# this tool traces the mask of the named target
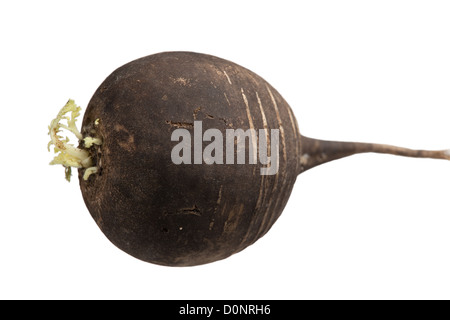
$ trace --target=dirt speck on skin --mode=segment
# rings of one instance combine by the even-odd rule
[[[194,124],[189,122],[178,122],[167,120],[166,119],[166,124],[170,124],[168,125],[178,128],[184,128],[188,129],[193,128]]]
[[[129,132],[123,125],[116,124],[113,129],[118,133],[117,136],[117,144],[122,148],[130,152],[134,151],[136,149],[134,135]]]
[[[219,118],[220,122],[221,121],[227,126],[231,128],[233,128],[233,123],[229,122],[227,119],[223,118]]]
[[[191,208],[183,208],[178,211],[178,214],[185,214],[192,215],[201,216],[201,212],[198,207],[194,204],[195,205]]]
[[[190,86],[190,80],[182,77],[178,77],[176,78],[172,78],[172,81],[175,83],[179,84],[183,86]]]
[[[177,209],[179,210],[172,212],[167,212],[166,215],[190,215],[201,216],[202,214],[201,210],[195,204],[191,207]]]
[[[194,120],[197,120],[197,117],[198,113],[201,109],[201,107],[199,107],[195,109],[193,113]]]

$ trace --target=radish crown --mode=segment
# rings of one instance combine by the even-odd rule
[[[83,139],[82,135],[77,128],[75,124],[77,118],[80,114],[81,108],[75,104],[74,100],[70,99],[66,104],[59,112],[55,119],[52,120],[48,128],[51,139],[48,145],[48,150],[50,153],[50,146],[54,144],[54,152],[58,153],[50,163],[50,165],[60,164],[65,167],[65,172],[66,180],[70,181],[72,167],[79,168],[87,168],[83,177],[86,181],[90,174],[97,172],[97,168],[92,163],[92,158],[87,150],[78,148],[73,145],[68,143],[70,138],[66,137],[64,138],[59,134],[63,128],[71,132],[80,140],[85,140],[85,148],[89,148],[94,144],[101,145],[101,140],[97,138],[87,137]],[[67,120],[67,125],[60,123],[64,120]],[[71,113],[70,117],[65,115]]]

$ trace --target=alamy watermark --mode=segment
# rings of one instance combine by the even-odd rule
[[[246,130],[240,129],[225,129],[225,138],[219,129],[208,129],[203,132],[202,125],[202,121],[194,121],[193,129],[193,138],[190,131],[182,128],[178,128],[173,131],[171,136],[171,140],[180,142],[174,146],[171,153],[172,162],[177,165],[184,164],[245,164],[247,152],[246,151],[247,140],[248,144],[248,164],[257,164],[258,160],[263,165],[260,170],[260,175],[273,175],[277,173],[279,168],[279,129],[261,129],[257,130],[252,128]],[[211,142],[203,148],[203,142]],[[192,157],[192,148],[193,150],[193,160]]]

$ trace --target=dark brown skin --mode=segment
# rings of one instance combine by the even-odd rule
[[[156,54],[134,61],[114,71],[96,91],[86,110],[82,127],[82,134],[102,138],[103,144],[95,148],[101,155],[94,157],[102,173],[93,175],[87,181],[79,180],[85,202],[92,216],[106,236],[119,248],[142,260],[167,266],[189,266],[203,264],[223,259],[247,247],[266,233],[277,219],[285,206],[300,169],[299,157],[301,148],[296,121],[287,103],[276,90],[256,74],[231,62],[207,55],[180,52]],[[171,159],[171,151],[176,142],[171,142],[171,132],[181,126],[191,131],[194,120],[203,120],[203,129],[216,128],[224,132],[229,128],[249,129],[251,125],[247,111],[247,104],[253,127],[257,129],[265,128],[258,96],[270,129],[283,128],[280,134],[280,161],[278,175],[260,175],[261,164],[249,165],[206,164],[174,165]],[[91,132],[96,118],[100,120],[95,132]]]
[[[287,202],[298,174],[317,165],[352,154],[364,152],[376,152],[415,156],[438,156],[437,152],[426,153],[381,145],[331,142],[302,137],[291,109],[279,93],[258,75],[234,63],[212,56],[187,52],[168,52],[149,56],[131,62],[114,71],[101,85],[95,93],[86,110],[81,131],[83,136],[100,137],[104,143],[90,149],[99,172],[90,176],[86,182],[81,178],[85,169],[79,169],[80,184],[84,200],[93,218],[109,240],[122,250],[141,260],[166,266],[190,266],[203,264],[226,258],[244,249],[266,234],[282,212]],[[261,164],[208,164],[175,165],[171,159],[171,150],[177,142],[171,142],[171,133],[178,128],[185,128],[192,132],[195,119],[203,121],[203,132],[210,128],[220,129],[225,136],[225,129],[280,129],[279,170],[276,175],[260,175]],[[449,159],[443,152],[439,157]]]

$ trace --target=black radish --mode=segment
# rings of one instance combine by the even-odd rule
[[[246,248],[267,233],[283,211],[298,175],[309,169],[326,162],[359,153],[372,152],[450,160],[449,151],[421,151],[376,144],[316,140],[301,135],[294,115],[288,104],[274,88],[258,75],[234,63],[209,55],[187,52],[165,52],[144,57],[128,63],[114,71],[99,87],[88,104],[80,132],[74,124],[80,110],[71,99],[49,126],[49,133],[57,155],[51,164],[62,164],[66,169],[66,177],[70,179],[71,167],[78,168],[79,182],[85,203],[91,215],[107,238],[120,249],[141,260],[166,266],[190,266],[204,264],[223,259]],[[71,145],[58,133],[63,129],[72,131],[79,140],[78,146]]]

